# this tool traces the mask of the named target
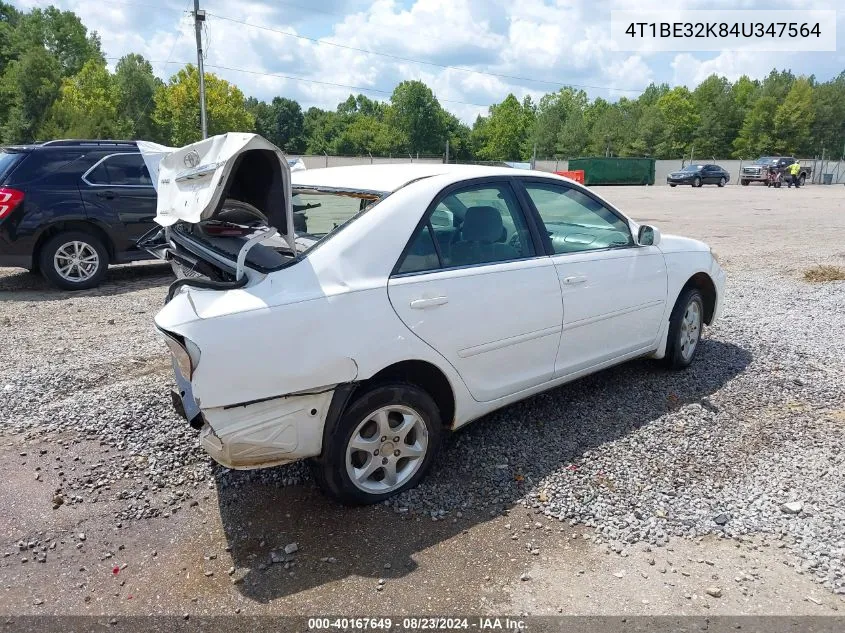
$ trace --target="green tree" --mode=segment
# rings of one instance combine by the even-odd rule
[[[13,6],[0,1],[0,77],[4,73],[7,65],[11,60],[16,58],[19,51],[15,45],[14,39],[16,30],[20,19],[20,12]]]
[[[96,32],[89,33],[77,15],[70,11],[62,11],[52,5],[45,9],[36,8],[21,17],[17,31],[18,47],[22,50],[28,50],[34,47],[43,47],[58,61],[63,78],[78,74],[89,60],[105,61],[101,49],[100,39]]]
[[[391,106],[387,114],[387,121],[394,132],[403,142],[403,149],[413,154],[440,154],[444,151],[446,136],[441,106],[429,87],[422,82],[414,80],[401,82],[394,90],[391,96]]]
[[[692,93],[692,99],[699,116],[699,122],[693,134],[693,141],[695,148],[695,155],[707,157],[718,157],[727,156],[731,149],[731,143],[736,136],[742,121],[739,109],[734,97],[731,84],[727,79],[714,74],[703,81]]]
[[[155,94],[155,108],[152,120],[161,127],[164,136],[172,145],[181,146],[201,139],[199,95],[199,75],[195,66],[188,65],[171,78],[167,85],[160,87]],[[213,74],[206,73],[205,79],[208,132],[210,136],[230,132],[252,132],[255,128],[255,119],[247,109],[243,93],[235,86]]]
[[[693,103],[689,90],[684,87],[676,87],[659,98],[657,104],[665,122],[666,128],[666,135],[659,152],[664,157],[678,157],[686,153],[690,148],[694,133],[700,122],[700,118]]]
[[[321,154],[334,152],[335,144],[344,128],[341,118],[336,112],[327,111],[311,106],[304,115],[304,128],[306,144],[306,152],[310,154]]]
[[[778,100],[772,96],[763,96],[756,100],[753,106],[748,112],[744,120],[738,136],[733,143],[735,157],[746,159],[773,152],[775,147],[775,141],[772,131],[774,118],[778,107]]]
[[[450,161],[454,160],[461,161],[471,160],[473,157],[473,152],[470,128],[464,124],[454,115],[444,110],[442,111],[443,123],[449,143],[449,157]]]
[[[812,153],[820,153],[822,148],[836,155],[840,152],[844,152],[843,147],[845,140],[845,70],[835,78],[830,81],[817,85],[814,91],[814,112],[811,135],[812,135],[811,146]]]
[[[637,122],[637,128],[629,150],[632,155],[658,158],[664,146],[664,142],[666,127],[662,112],[656,103],[643,107]]]
[[[355,118],[341,133],[333,145],[335,152],[342,155],[363,155],[370,154],[378,156],[383,156],[397,150],[394,139],[391,134],[388,126],[374,117],[361,115]]]
[[[35,47],[9,63],[0,83],[0,103],[5,113],[2,128],[2,138],[5,143],[31,142],[36,140],[36,133],[43,123],[45,115],[58,94],[61,83],[61,68],[57,60],[43,48]]]
[[[256,128],[260,134],[285,151],[299,154],[305,150],[306,144],[304,126],[304,117],[299,102],[276,96],[269,105],[262,102],[251,110],[256,122]]]
[[[118,105],[117,109],[119,116],[126,120],[126,130],[130,138],[156,141],[161,140],[159,131],[152,118],[155,93],[163,85],[162,81],[155,76],[151,65],[143,56],[136,54],[128,54],[120,59],[116,66],[114,78],[118,93]]]
[[[540,100],[536,112],[536,119],[530,136],[532,143],[536,143],[538,157],[550,157],[556,155],[560,142],[562,131],[570,117],[577,115],[581,116],[589,101],[586,93],[582,90],[566,87],[554,93],[544,95]],[[573,124],[574,129],[583,124],[583,117]]]
[[[343,116],[349,116],[360,115],[374,118],[380,121],[385,117],[388,107],[384,102],[373,100],[362,94],[356,96],[350,95],[345,101],[340,103],[337,108],[337,113]]]
[[[509,94],[501,103],[491,106],[489,110],[489,116],[485,124],[486,141],[477,152],[479,158],[492,161],[499,161],[527,159],[529,155],[526,151],[525,143],[528,133],[528,124],[530,119],[526,114],[523,106],[513,94]]]
[[[811,144],[811,138],[812,126],[815,113],[813,105],[813,87],[809,79],[801,77],[795,80],[783,101],[777,109],[774,119],[776,142],[776,150],[784,154],[800,154],[809,152]]]
[[[565,158],[574,158],[583,156],[589,143],[589,131],[582,112],[578,111],[574,111],[568,115],[558,135],[555,147],[555,155]]]
[[[616,104],[603,107],[595,117],[589,133],[589,142],[588,149],[591,154],[601,156],[607,155],[612,156],[620,154],[629,140],[629,135],[625,118],[620,108]]]
[[[53,105],[49,119],[42,130],[42,137],[99,138],[123,138],[131,135],[131,123],[119,114],[120,96],[117,83],[103,63],[93,59],[86,62],[78,74],[63,81],[59,97]]]

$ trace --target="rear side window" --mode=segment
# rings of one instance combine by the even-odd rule
[[[149,172],[141,155],[137,153],[131,154],[114,154],[106,157],[85,175],[85,179],[90,185],[111,186],[139,186],[152,187],[152,182]]]
[[[16,152],[0,150],[0,181],[1,183],[21,161],[27,154],[20,152]]]
[[[28,158],[15,169],[12,175],[14,184],[25,184],[34,183],[47,186],[74,186],[81,172],[85,168],[79,160],[86,153],[81,150],[72,150],[52,149],[50,150],[37,150],[30,153]]]

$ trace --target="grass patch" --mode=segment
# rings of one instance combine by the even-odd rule
[[[845,281],[845,270],[841,267],[829,265],[817,265],[804,271],[804,277],[805,281],[818,283],[820,282],[841,281]]]

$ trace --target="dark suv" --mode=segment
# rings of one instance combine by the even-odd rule
[[[94,287],[101,281],[109,265],[150,258],[149,254],[137,247],[136,241],[154,226],[156,211],[156,194],[147,168],[136,144],[131,141],[56,140],[40,144],[0,148],[0,266],[19,267],[41,272],[50,282],[64,289],[82,289]]]

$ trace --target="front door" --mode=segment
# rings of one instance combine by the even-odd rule
[[[154,226],[157,197],[148,171],[143,159],[139,153],[119,153],[107,156],[89,170],[83,177],[80,187],[89,217],[93,217],[111,224],[117,241],[117,252],[128,252],[130,259],[133,252],[141,253],[135,243]]]
[[[555,365],[555,376],[572,374],[633,353],[656,347],[667,294],[667,272],[664,257],[657,247],[635,245],[628,222],[586,191],[557,181],[520,179],[548,234],[554,254],[552,260],[561,285],[563,302],[563,323],[560,346]]]
[[[559,343],[562,319],[560,287],[553,262],[544,254],[535,229],[531,230],[513,189],[506,179],[485,179],[476,183],[445,190],[418,228],[388,284],[389,297],[395,311],[410,330],[447,359],[460,374],[472,396],[479,401],[494,400],[547,381],[552,377]]]

